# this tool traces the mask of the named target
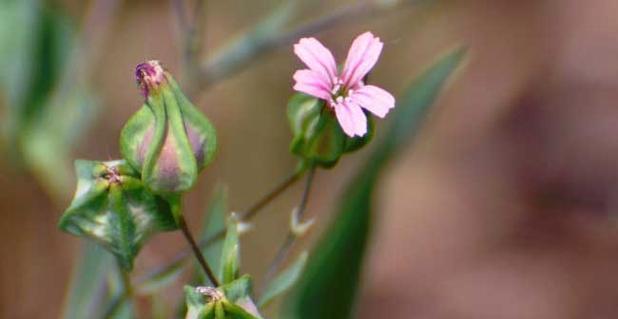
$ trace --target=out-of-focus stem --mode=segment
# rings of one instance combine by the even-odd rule
[[[71,108],[78,104],[70,102],[71,94],[87,86],[90,81],[94,66],[99,65],[98,60],[100,54],[104,51],[100,49],[110,30],[117,12],[123,2],[119,0],[95,0],[90,2],[74,46],[70,50],[69,57],[47,102],[47,106],[43,111],[41,118],[48,119],[53,114],[77,114]],[[30,147],[24,147],[25,160],[37,179],[44,187],[56,204],[60,206],[71,196],[72,184],[72,160],[63,155],[69,154],[71,145],[53,140],[54,153],[46,156],[40,156],[41,147],[37,144]],[[52,130],[52,136],[56,136],[59,129],[43,119],[42,125],[35,127],[30,134],[48,134]],[[49,169],[51,163],[54,168]]]
[[[285,240],[278,250],[265,275],[264,282],[267,284],[272,279],[286,259],[291,249],[298,237],[298,235],[290,229]],[[296,212],[298,220],[302,220],[306,210],[307,204],[315,173],[315,167],[311,167],[308,174],[302,196]]]
[[[184,71],[184,79],[183,84],[188,95],[191,97],[195,96],[197,84],[200,72],[198,67],[200,58],[203,54],[203,45],[205,41],[206,9],[207,0],[200,0],[196,1],[195,6],[191,12],[194,15],[190,18],[186,11],[185,0],[171,0],[171,6],[178,23],[178,27],[182,44],[182,63]]]
[[[404,4],[411,4],[417,2],[413,0],[362,0],[332,11],[321,17],[288,31],[284,30],[285,25],[291,18],[294,7],[298,1],[287,1],[271,15],[255,26],[251,31],[217,52],[203,63],[200,72],[198,89],[204,89],[245,68],[257,58],[282,46],[289,45],[301,37],[310,35],[346,22],[366,16],[373,15],[394,9]]]

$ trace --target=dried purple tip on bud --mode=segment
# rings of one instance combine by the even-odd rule
[[[156,88],[160,85],[164,78],[164,70],[159,61],[155,60],[151,60],[146,62],[138,64],[135,71],[135,74],[138,85],[140,88],[144,97],[147,97],[150,91],[151,90]]]

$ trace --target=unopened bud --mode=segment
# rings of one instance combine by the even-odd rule
[[[146,186],[154,192],[162,194],[177,193],[189,190],[196,182],[198,173],[212,161],[216,148],[216,133],[211,123],[188,99],[181,90],[169,72],[164,69],[158,61],[153,60],[138,65],[135,72],[138,84],[145,98],[145,102],[141,109],[133,115],[125,125],[121,134],[121,153],[130,165],[139,171]]]

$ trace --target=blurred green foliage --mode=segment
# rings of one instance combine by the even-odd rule
[[[0,121],[1,129],[1,146],[16,165],[23,165],[35,175],[55,200],[62,200],[70,195],[71,183],[71,160],[69,154],[80,133],[89,125],[95,105],[93,95],[85,82],[81,78],[71,77],[70,69],[75,66],[71,60],[77,44],[76,29],[71,20],[59,9],[46,2],[35,0],[5,0],[0,3],[0,103],[5,115]]]

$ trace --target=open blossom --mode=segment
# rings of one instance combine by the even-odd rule
[[[302,38],[294,47],[295,54],[305,63],[308,68],[296,71],[293,77],[296,81],[293,89],[326,101],[327,105],[333,110],[342,129],[349,137],[364,136],[367,132],[367,119],[362,108],[383,119],[395,105],[395,99],[390,93],[379,87],[365,84],[363,80],[376,63],[382,51],[383,43],[369,31],[358,36],[353,42],[349,50],[343,69],[339,73],[333,54],[315,38]]]

